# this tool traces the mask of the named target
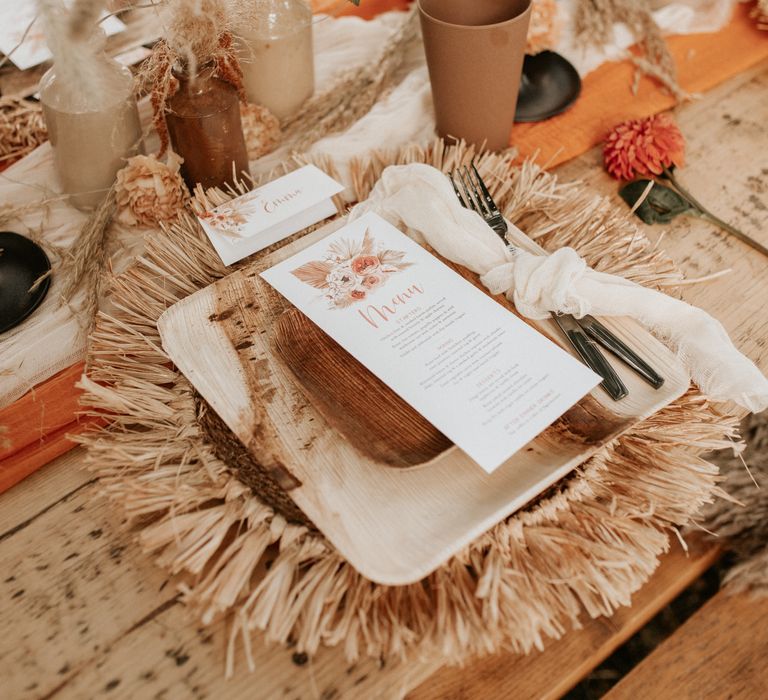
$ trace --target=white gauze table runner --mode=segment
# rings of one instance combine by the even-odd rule
[[[704,311],[687,303],[619,277],[595,271],[571,248],[563,248],[548,256],[537,255],[518,249],[511,251],[478,214],[461,206],[447,177],[437,169],[423,164],[386,167],[368,199],[355,207],[349,217],[354,220],[370,210],[378,213],[394,225],[404,227],[416,238],[424,241],[442,256],[479,274],[484,285],[494,294],[504,293],[525,317],[544,320],[553,312],[567,313],[579,317],[589,314],[600,316],[625,316],[634,318],[675,351],[700,389],[712,399],[733,402],[756,413],[768,407],[768,381],[751,361],[736,349],[721,324]]]

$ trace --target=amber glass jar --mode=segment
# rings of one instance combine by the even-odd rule
[[[267,108],[279,119],[284,119],[295,113],[307,99],[314,93],[313,12],[306,0],[250,0],[251,12],[236,33],[245,91],[249,102],[259,104]]]
[[[237,92],[234,86],[214,76],[214,67],[209,65],[200,69],[193,79],[184,70],[174,70],[174,75],[179,82],[179,90],[168,100],[165,118],[171,143],[175,152],[184,159],[180,170],[191,192],[199,182],[206,188],[234,185],[237,180],[244,181],[243,172],[248,173],[248,158],[243,133]]]

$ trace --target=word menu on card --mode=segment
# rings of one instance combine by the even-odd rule
[[[599,383],[600,378],[577,360],[477,288],[378,215],[368,214],[262,273],[262,277],[339,344],[450,439],[488,473],[496,469]]]

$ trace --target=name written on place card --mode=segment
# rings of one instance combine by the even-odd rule
[[[208,211],[198,218],[211,242],[226,266],[252,254],[336,213],[332,197],[342,191],[345,187],[314,166],[308,165],[270,182],[256,189]]]

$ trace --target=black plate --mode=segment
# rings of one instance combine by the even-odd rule
[[[14,232],[0,232],[0,333],[8,330],[27,318],[39,305],[45,297],[50,285],[50,275],[32,293],[28,292],[36,280],[51,268],[49,259],[41,247],[28,238]]]
[[[525,55],[523,73],[516,109],[515,122],[532,122],[544,120],[563,112],[578,98],[581,88],[581,79],[573,65],[562,56],[552,51],[544,51],[534,55]]]

